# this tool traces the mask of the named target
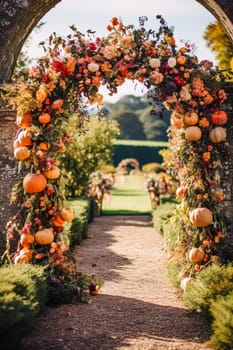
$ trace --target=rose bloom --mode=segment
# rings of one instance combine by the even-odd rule
[[[116,55],[115,50],[113,46],[105,46],[105,47],[101,49],[103,50],[101,50],[103,54],[106,59],[113,59]]]
[[[128,35],[126,36],[119,39],[121,40],[119,40],[121,45],[124,47],[128,48],[132,48],[134,45],[134,36],[132,35]]]
[[[152,68],[156,68],[160,67],[160,59],[156,58],[151,58],[149,61],[149,66]]]
[[[176,65],[176,59],[174,57],[170,57],[167,62],[168,66],[171,68],[175,67]]]
[[[181,94],[179,94],[182,101],[187,101],[191,100],[192,97],[189,91],[190,87],[189,85],[186,85],[182,86],[180,93]]]
[[[40,69],[37,67],[32,67],[29,71],[29,76],[31,76],[35,78],[39,78],[41,73]]]
[[[99,69],[99,65],[97,63],[93,62],[92,62],[90,63],[89,63],[87,67],[90,72],[97,72]]]
[[[164,76],[163,78],[163,74],[155,70],[156,71],[152,71],[150,75],[151,79],[154,84],[160,84],[163,80]]]

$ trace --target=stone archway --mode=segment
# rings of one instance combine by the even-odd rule
[[[48,0],[22,1],[9,0],[4,2],[5,5],[1,7],[0,12],[0,36],[1,40],[0,57],[0,64],[1,68],[0,77],[0,82],[5,82],[9,81],[14,67],[17,56],[20,51],[23,44],[32,30],[41,18],[54,6],[60,2],[60,0],[46,1]],[[13,158],[11,142],[6,142],[6,134],[9,140],[13,139],[15,127],[14,111],[9,111],[7,107],[2,104],[0,112],[1,122],[1,128],[5,131],[0,134],[0,144],[4,146],[5,156],[0,158],[0,164],[2,171],[0,182],[0,188],[4,189],[1,198],[1,208],[0,217],[1,221],[0,230],[4,232],[4,228],[7,216],[9,216],[9,193],[6,193],[6,183],[10,184],[14,182],[14,178],[16,178],[15,163]],[[221,21],[230,37],[233,39],[233,3],[226,0],[196,0],[214,15],[217,19]],[[230,163],[230,168],[233,168]]]
[[[18,0],[6,0],[0,10],[0,38],[1,42],[0,55],[0,65],[1,69],[0,74],[0,82],[8,82],[12,74],[17,57],[26,39],[41,18],[52,8],[62,0],[30,0],[26,1]],[[233,2],[226,0],[194,0],[198,2],[216,17],[223,25],[230,38],[233,40]]]

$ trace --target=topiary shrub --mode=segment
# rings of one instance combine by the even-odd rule
[[[144,164],[141,169],[142,169],[143,174],[144,173],[150,173],[154,172],[155,173],[164,172],[165,170],[160,163],[152,162],[150,163]]]
[[[68,201],[68,206],[73,209],[74,215],[74,219],[70,222],[65,224],[65,229],[68,235],[69,243],[70,248],[74,247],[76,244],[80,244],[82,240],[87,238],[88,232],[88,226],[89,222],[93,219],[93,203],[92,199],[86,198],[73,198],[72,200]]]
[[[46,301],[46,295],[47,289],[46,276],[43,268],[29,264],[23,264],[21,265],[14,265],[4,266],[0,268],[0,324],[1,348],[6,349],[13,348],[14,344],[18,344],[22,336],[28,333],[33,327],[37,317],[45,305]]]
[[[211,308],[212,304],[218,300],[218,298],[226,296],[233,292],[233,268],[232,264],[222,265],[213,264],[209,266],[198,274],[195,280],[187,286],[186,292],[184,293],[183,300],[186,305],[190,308],[197,311],[197,312],[201,312],[207,316],[212,318],[211,312]]]
[[[213,334],[208,344],[212,346],[217,350],[233,350],[233,291],[225,297],[220,298],[211,304],[210,311],[212,316],[214,320],[212,326]]]

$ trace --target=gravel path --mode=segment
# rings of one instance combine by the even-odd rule
[[[89,227],[89,238],[76,248],[76,253],[81,271],[95,274],[103,278],[104,284],[99,295],[92,298],[92,304],[65,305],[50,309],[43,314],[39,320],[37,331],[23,341],[23,350],[51,350],[126,350],[207,350],[203,343],[208,339],[209,331],[205,321],[198,315],[192,313],[184,307],[178,299],[166,275],[166,253],[164,249],[164,239],[153,230],[150,216],[102,216],[95,218]]]

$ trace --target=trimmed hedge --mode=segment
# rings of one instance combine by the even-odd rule
[[[19,348],[18,343],[24,334],[28,334],[29,331],[32,330],[38,315],[45,306],[47,289],[46,275],[44,271],[44,268],[30,264],[24,264],[20,265],[11,265],[0,267],[0,324],[1,346],[4,349]]]
[[[167,147],[163,146],[156,146],[144,145],[146,146],[138,145],[115,145],[114,148],[113,158],[113,162],[114,166],[118,165],[122,159],[132,158],[137,159],[141,167],[142,165],[149,163],[162,163],[163,159],[161,155],[160,156],[159,151]]]
[[[74,218],[71,223],[66,223],[65,228],[68,234],[69,240],[69,245],[71,249],[76,245],[81,243],[82,240],[87,238],[88,230],[88,226],[89,222],[93,219],[94,215],[94,203],[92,199],[88,198],[74,198],[70,200],[69,201],[67,205],[67,206],[73,209],[74,213]]]

